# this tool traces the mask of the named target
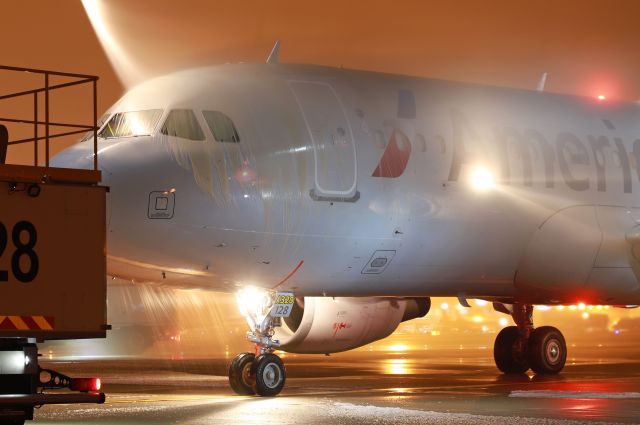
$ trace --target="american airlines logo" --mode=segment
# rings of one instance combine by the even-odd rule
[[[398,128],[394,128],[391,134],[390,139],[382,156],[371,177],[377,177],[396,178],[401,176],[404,172],[407,166],[412,151],[411,142],[407,136]],[[406,90],[399,90],[398,95],[397,119],[403,119],[414,120],[416,117],[416,111],[415,98],[413,92]]]
[[[640,137],[629,143],[615,135],[592,134],[578,135],[570,131],[559,131],[550,137],[539,130],[531,128],[519,129],[513,126],[495,124],[476,126],[460,109],[452,109],[450,113],[451,121],[451,137],[453,152],[447,181],[459,181],[463,166],[481,162],[493,165],[502,184],[520,184],[531,187],[535,184],[551,189],[563,182],[569,188],[575,191],[595,190],[603,193],[614,183],[625,193],[632,193],[632,170],[640,183]],[[412,142],[403,131],[394,126],[381,158],[372,173],[372,177],[398,178],[405,172],[412,154]],[[415,101],[409,92],[401,91],[398,103],[398,118],[415,120]],[[595,119],[588,124],[603,124],[603,132],[615,130],[614,124],[608,119]]]

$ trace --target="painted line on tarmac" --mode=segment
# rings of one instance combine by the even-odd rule
[[[512,391],[509,395],[509,397],[516,398],[557,398],[566,399],[640,399],[640,392],[597,392],[575,391],[564,391],[542,390],[532,390],[530,391]]]

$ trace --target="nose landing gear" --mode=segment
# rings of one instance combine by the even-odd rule
[[[288,317],[291,312],[295,296],[291,293],[280,293],[270,292],[253,288],[246,288],[238,292],[237,299],[241,314],[245,317],[250,328],[246,338],[256,346],[256,353],[242,353],[235,357],[229,368],[229,383],[235,393],[242,395],[276,396],[282,391],[286,378],[286,371],[282,360],[272,352],[280,346],[280,341],[273,339],[275,327],[280,326],[281,317]]]
[[[510,311],[503,305],[496,310],[511,314],[517,326],[505,327],[497,336],[494,346],[494,357],[497,368],[505,373],[525,373],[530,367],[536,374],[558,374],[565,365],[567,354],[566,342],[561,332],[556,328],[549,326],[534,328],[532,319],[533,305],[516,303]]]

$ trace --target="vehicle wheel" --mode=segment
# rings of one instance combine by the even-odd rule
[[[270,397],[275,396],[280,393],[284,386],[286,378],[286,374],[284,365],[281,359],[277,356],[273,354],[263,354],[257,358],[253,365],[251,373],[254,387],[253,388],[257,395]]]
[[[239,395],[251,395],[255,394],[251,377],[251,370],[256,356],[252,353],[241,353],[235,357],[230,366],[229,371],[229,383],[234,392]]]
[[[497,368],[504,373],[516,373],[520,374],[525,372],[529,369],[529,365],[524,361],[520,361],[514,358],[514,347],[519,335],[517,326],[510,326],[501,330],[497,336],[494,345],[494,358]]]
[[[562,370],[565,364],[567,355],[567,351],[565,339],[560,331],[554,327],[548,326],[544,326],[535,329],[532,333],[527,346],[527,357],[532,370],[538,374],[557,374]]]

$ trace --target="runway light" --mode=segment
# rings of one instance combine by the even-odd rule
[[[507,326],[509,322],[507,318],[500,318],[499,321],[500,326],[505,327]]]
[[[495,187],[495,180],[493,175],[488,168],[481,166],[477,166],[473,171],[471,175],[471,182],[473,187],[476,191],[483,192],[491,189]]]
[[[600,101],[604,101],[606,98],[606,96],[602,94],[601,94],[597,96],[597,99]]]
[[[449,307],[448,303],[445,302],[440,305],[440,307],[441,309],[447,311]]]
[[[408,347],[406,345],[402,344],[395,344],[389,347],[389,351],[399,352],[403,352],[407,351]]]
[[[589,317],[590,316],[588,312],[584,312],[583,314],[582,312],[582,318],[584,319],[588,319]]]

